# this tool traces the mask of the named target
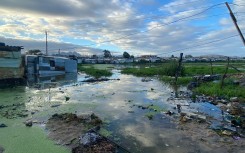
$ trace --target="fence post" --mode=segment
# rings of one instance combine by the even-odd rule
[[[230,60],[229,56],[227,59],[227,64],[224,75],[223,76],[221,82],[221,89],[222,89],[224,84],[224,80],[226,77],[226,75],[228,71]]]
[[[211,71],[211,75],[213,75],[213,66],[211,58],[210,60]]]
[[[175,83],[177,86],[177,81],[179,74],[181,70],[181,66],[183,57],[183,53],[180,53],[180,57],[177,70],[176,69],[175,78]]]

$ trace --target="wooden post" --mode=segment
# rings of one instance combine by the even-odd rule
[[[180,53],[180,57],[179,61],[178,65],[179,64],[175,74],[175,84],[177,84],[177,80],[180,72],[181,70],[181,66],[183,57],[183,53]]]
[[[242,71],[238,69],[232,65],[229,66],[238,72],[240,72]]]
[[[224,84],[224,80],[226,77],[226,75],[228,71],[230,59],[228,56],[227,60],[227,64],[226,69],[221,81],[221,89],[222,89]]]
[[[210,59],[211,72],[211,75],[213,75],[213,69],[212,60]]]
[[[227,2],[225,3],[230,13],[231,18],[240,36],[245,47],[245,40],[243,35],[237,23],[237,21],[228,3]]]
[[[46,39],[46,56],[48,56],[48,42],[47,37],[48,33],[49,32],[45,31]]]

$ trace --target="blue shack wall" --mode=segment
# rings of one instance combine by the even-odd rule
[[[77,73],[77,61],[75,60],[68,59],[66,60],[65,61],[65,71],[68,73]]]

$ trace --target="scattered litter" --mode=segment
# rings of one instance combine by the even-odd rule
[[[4,128],[8,126],[2,123],[0,123],[0,128]]]
[[[56,104],[54,105],[50,106],[53,108],[61,106],[61,104]]]
[[[92,145],[93,144],[99,141],[100,139],[101,141],[101,137],[95,133],[93,132],[90,132],[86,133],[82,136],[80,138],[80,143],[86,146]]]
[[[66,96],[65,97],[65,101],[69,101],[70,97]]]

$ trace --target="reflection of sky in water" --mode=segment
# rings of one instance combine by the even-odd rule
[[[35,118],[47,119],[47,113],[50,117],[53,113],[69,112],[86,113],[96,112],[103,120],[109,120],[110,122],[107,128],[113,131],[115,137],[120,137],[119,143],[128,148],[133,152],[189,152],[195,150],[195,146],[189,146],[190,142],[195,143],[190,140],[185,138],[175,127],[175,123],[171,123],[170,119],[166,118],[164,114],[158,113],[151,121],[145,116],[150,110],[143,110],[134,105],[142,105],[146,106],[150,104],[156,105],[162,108],[168,108],[174,106],[166,100],[170,97],[172,90],[166,85],[154,79],[153,81],[147,82],[142,82],[141,78],[137,78],[130,75],[122,75],[115,69],[112,79],[120,78],[120,81],[116,80],[112,80],[104,82],[92,83],[81,83],[80,81],[84,80],[85,75],[79,75],[78,78],[78,83],[73,83],[62,87],[40,90],[28,89],[26,94],[31,96],[30,100],[26,103],[26,108],[29,110],[39,110],[39,113],[32,116]],[[54,108],[50,107],[57,104],[61,104],[61,106]],[[70,98],[67,102],[65,99],[66,96]],[[133,111],[130,114],[129,111]]]

